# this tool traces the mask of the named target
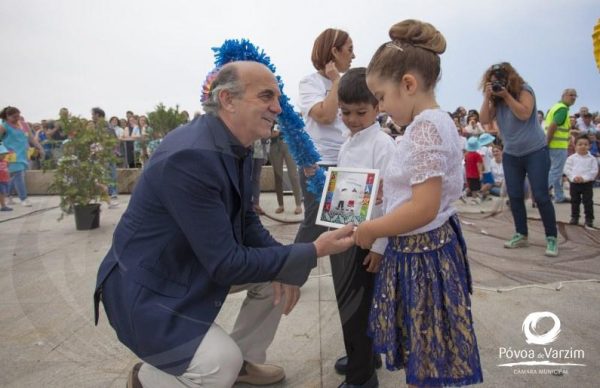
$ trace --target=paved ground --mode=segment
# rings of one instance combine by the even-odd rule
[[[507,217],[506,212],[494,218],[487,217],[495,202],[482,206],[461,206],[465,232],[471,252],[473,278],[477,287],[473,297],[473,310],[484,371],[485,387],[597,387],[600,376],[600,283],[580,280],[600,279],[600,232],[586,232],[580,227],[561,227],[561,257],[552,260],[543,256],[541,228],[532,221],[532,248],[516,251],[502,250],[500,241],[506,233]],[[117,339],[103,315],[97,328],[93,326],[91,297],[98,265],[109,245],[113,229],[129,198],[122,196],[120,209],[103,209],[100,229],[88,232],[76,232],[72,217],[57,223],[57,197],[33,197],[35,207],[27,209],[17,207],[13,213],[0,214],[0,342],[0,387],[124,387],[127,372],[137,360]],[[286,367],[287,378],[281,387],[336,387],[342,379],[332,371],[333,362],[342,353],[343,345],[328,261],[322,258],[303,290],[302,299],[291,315],[283,319],[276,338],[269,352],[269,359]],[[525,361],[521,358],[509,358],[515,353],[534,351],[536,360],[549,360],[542,354],[544,346],[527,344],[521,328],[525,316],[536,311],[551,311],[560,319],[560,335],[556,341],[546,347],[546,351],[567,350],[551,361],[586,365],[563,367],[502,367],[498,364]],[[231,327],[244,295],[233,295],[227,301],[217,321],[227,328]],[[264,222],[281,242],[291,242],[298,224],[282,224],[264,217]],[[379,371],[381,387],[404,386],[404,372]],[[265,211],[274,210],[274,194],[264,194],[262,200]],[[559,220],[568,220],[568,205],[557,205]],[[537,329],[542,333],[550,329],[552,320],[544,319]],[[545,278],[550,284],[543,287],[521,287],[532,283],[544,283]],[[562,375],[541,374],[563,368]],[[291,197],[286,197],[287,210],[293,210]],[[497,293],[497,288],[520,287]],[[558,283],[576,279],[579,283]]]

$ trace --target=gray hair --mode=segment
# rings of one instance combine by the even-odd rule
[[[222,107],[219,98],[219,93],[223,90],[227,90],[234,97],[238,97],[244,94],[244,87],[240,81],[239,72],[235,66],[225,66],[218,72],[217,76],[213,82],[207,100],[202,103],[205,113],[216,116]]]

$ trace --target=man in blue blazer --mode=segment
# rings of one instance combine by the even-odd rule
[[[270,384],[284,378],[283,370],[275,366],[263,365],[282,313],[289,313],[299,298],[299,288],[306,280],[318,257],[344,251],[353,245],[352,226],[324,234],[313,242],[282,246],[265,230],[251,205],[251,165],[250,146],[256,139],[269,137],[271,128],[280,110],[278,85],[270,69],[256,62],[233,62],[223,67],[212,85],[209,98],[204,104],[206,114],[171,132],[156,150],[140,177],[127,209],[115,229],[112,246],[100,266],[94,298],[97,323],[100,300],[120,341],[144,361],[131,370],[128,386],[161,387],[229,387],[237,381],[258,384]],[[229,292],[249,289],[232,334],[226,334],[214,321]]]

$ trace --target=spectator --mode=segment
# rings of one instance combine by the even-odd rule
[[[466,109],[462,106],[460,106],[454,111],[453,116],[454,117],[458,118],[461,128],[464,128],[467,124],[467,113]]]
[[[108,124],[114,131],[117,138],[120,138],[123,134],[124,130],[121,126],[121,124],[119,118],[115,116],[111,117]]]
[[[125,164],[127,168],[136,168],[135,151],[135,147],[134,142],[140,139],[140,131],[136,117],[130,114],[127,125],[124,129],[123,134],[120,139],[124,144],[124,152]]]
[[[9,188],[9,196],[14,186],[19,197],[21,205],[27,207],[33,206],[28,199],[27,190],[25,182],[25,172],[29,166],[28,154],[29,144],[33,144],[38,150],[43,159],[45,154],[43,149],[27,128],[23,128],[23,126],[19,109],[15,107],[7,106],[0,113],[0,117],[2,121],[0,125],[0,138],[6,148],[15,153],[15,160],[9,162],[10,181]]]
[[[490,193],[495,196],[501,196],[505,192],[504,185],[504,172],[502,164],[502,159],[503,149],[502,145],[494,144],[492,148],[493,159],[491,161],[491,171],[493,176],[494,182],[494,186],[490,189]]]
[[[107,188],[108,194],[110,198],[108,204],[109,208],[114,208],[118,206],[117,197],[118,199],[117,178],[117,174],[116,165],[113,161],[107,166],[110,176],[110,183]],[[91,123],[96,126],[105,120],[105,112],[101,108],[95,107],[92,110],[92,119]],[[115,138],[117,138],[116,130],[109,122],[105,128],[108,133]],[[113,118],[111,118],[111,122],[114,122]],[[115,152],[119,151],[115,148]]]
[[[299,89],[299,105],[306,123],[306,130],[312,139],[321,157],[318,165],[311,168],[328,168],[336,165],[339,151],[344,139],[343,134],[346,129],[339,115],[339,106],[337,89],[341,75],[349,69],[354,56],[352,40],[347,32],[337,29],[327,28],[314,41],[311,60],[316,72],[304,77],[300,82]],[[295,242],[304,242],[313,241],[328,228],[315,224],[319,206],[319,199],[306,189],[306,173],[310,173],[311,166],[298,166],[305,169],[304,173],[300,172],[300,179],[304,197],[305,217],[296,235]]]
[[[545,118],[544,116],[544,112],[542,110],[538,110],[537,113],[537,118],[540,125],[543,129],[545,129],[544,122]]]
[[[472,111],[467,118],[467,125],[462,128],[463,132],[466,137],[474,136],[478,136],[486,132],[479,121],[479,115],[477,111]]]
[[[571,217],[570,224],[577,225],[579,220],[580,212],[580,205],[583,201],[585,217],[585,227],[594,230],[593,187],[594,181],[598,173],[598,164],[595,158],[589,153],[590,143],[589,139],[587,135],[582,135],[577,138],[575,145],[576,153],[567,158],[564,171],[565,174],[570,183],[571,207]]]
[[[579,110],[578,112],[576,124],[577,127],[583,123],[583,118],[585,115],[590,113],[588,107],[582,106]]]
[[[524,187],[526,175],[529,177],[532,191],[537,203],[546,234],[546,256],[558,256],[557,232],[555,211],[548,192],[549,154],[543,131],[538,122],[534,91],[508,62],[504,62],[492,66],[484,73],[480,86],[484,92],[484,99],[480,111],[481,119],[484,124],[497,120],[504,144],[503,165],[506,185],[516,232],[511,239],[503,245],[508,248],[528,247],[528,234]]]
[[[564,166],[568,153],[570,131],[573,125],[573,123],[569,116],[569,107],[573,105],[577,97],[577,92],[573,89],[565,89],[559,102],[554,105],[548,112],[545,124],[547,132],[546,135],[551,164],[549,175],[549,186],[553,188],[556,203],[567,203],[571,201],[564,196],[562,184]],[[534,198],[538,199],[534,192]]]
[[[10,175],[8,167],[8,163],[6,159],[8,154],[10,153],[8,149],[0,142],[0,211],[12,211],[13,209],[7,206],[5,200],[8,195],[9,185],[10,179]]]
[[[254,142],[253,147],[253,166],[251,179],[252,183],[252,201],[256,214],[263,215],[265,214],[259,203],[260,199],[260,185],[262,166],[266,164],[269,152],[269,141],[264,139],[259,139]]]
[[[491,189],[494,185],[494,180],[493,175],[491,171],[491,162],[493,158],[491,148],[490,146],[496,138],[494,136],[487,133],[483,133],[479,138],[479,148],[477,152],[480,154],[483,160],[483,171],[481,181],[481,185],[482,199],[485,199],[488,195]]]
[[[484,166],[483,157],[477,152],[480,147],[477,137],[473,136],[467,140],[466,147],[466,153],[464,156],[467,185],[467,194],[473,197],[473,203],[479,203],[479,192],[481,189],[481,182]]]
[[[293,214],[301,214],[302,210],[301,203],[302,199],[297,167],[288,149],[287,145],[281,135],[277,125],[275,125],[272,132],[269,154],[269,159],[273,168],[275,189],[277,198],[278,206],[274,213],[284,213],[283,182],[283,166],[284,160],[286,165],[288,177],[291,184],[296,206]]]
[[[577,125],[578,135],[584,135],[594,134],[597,132],[597,128],[595,126],[592,121],[592,114],[588,112],[584,114],[581,118],[582,120]]]

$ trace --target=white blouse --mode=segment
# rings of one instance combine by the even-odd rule
[[[461,196],[464,183],[462,163],[463,155],[460,139],[454,124],[448,113],[439,109],[429,109],[420,113],[407,128],[404,136],[397,142],[393,153],[390,158],[384,177],[384,193],[383,206],[386,214],[391,212],[396,208],[409,200],[412,195],[412,186],[423,182],[433,177],[442,177],[442,191],[441,202],[438,214],[434,220],[429,224],[405,234],[410,235],[430,231],[443,225],[456,211],[452,204]]]

